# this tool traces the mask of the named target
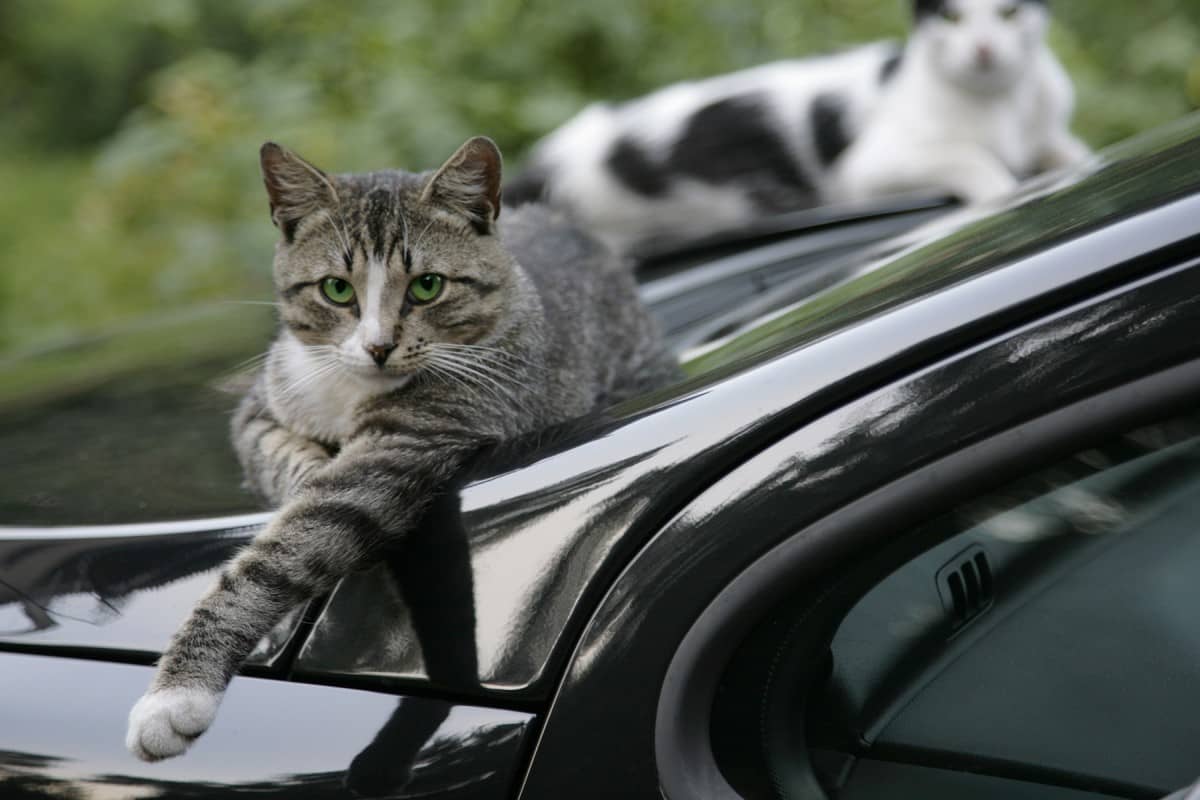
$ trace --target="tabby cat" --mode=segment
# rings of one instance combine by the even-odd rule
[[[1090,152],[1068,129],[1074,101],[1071,81],[1044,39],[1049,17],[1046,0],[912,0],[914,26],[905,46],[883,41],[829,55],[781,61],[711,78],[675,84],[626,102],[593,104],[536,144],[524,173],[506,189],[509,200],[540,199],[565,210],[616,249],[636,253],[741,226],[763,215],[828,203],[858,203],[889,194],[919,191],[951,194],[972,203],[1008,193],[1023,176],[1082,161]]]
[[[273,266],[282,326],[257,381],[238,408],[233,425],[235,445],[249,482],[282,508],[262,532],[229,564],[171,641],[149,689],[131,710],[126,745],[141,759],[156,760],[180,754],[211,724],[229,681],[253,647],[285,613],[306,599],[328,592],[342,576],[370,565],[414,528],[436,493],[483,447],[566,420],[669,382],[679,370],[644,309],[626,267],[544,207],[525,206],[499,222],[501,155],[491,140],[479,136],[465,143],[438,171],[420,174],[395,171],[330,176],[276,144],[263,145],[260,161],[274,222],[281,232]]]

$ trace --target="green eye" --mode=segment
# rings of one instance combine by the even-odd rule
[[[1015,5],[1001,7],[998,12],[1000,17],[1005,20],[1009,20],[1014,18],[1018,12],[1018,7]]]
[[[348,305],[354,301],[355,297],[355,292],[353,286],[347,281],[343,279],[330,277],[325,279],[321,282],[321,289],[326,298],[336,305]]]
[[[944,6],[939,13],[943,19],[950,23],[955,24],[961,21],[962,16],[960,12],[950,7]]]
[[[409,297],[415,303],[422,304],[431,302],[439,296],[444,286],[444,280],[442,276],[434,273],[428,273],[417,277],[411,282],[408,288]]]

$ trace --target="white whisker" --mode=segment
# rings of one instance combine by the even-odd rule
[[[293,379],[284,385],[279,391],[278,395],[279,399],[290,398],[300,393],[303,387],[314,380],[326,370],[326,364],[322,366]]]
[[[434,347],[445,350],[460,352],[464,354],[477,355],[483,360],[489,360],[485,357],[491,357],[502,363],[510,362],[514,365],[519,364],[535,370],[544,370],[543,366],[533,362],[523,354],[514,353],[495,347],[475,344],[435,343]]]
[[[417,251],[423,242],[426,235],[434,223],[434,220],[430,220],[426,225],[418,236],[415,244],[410,248],[410,252]]]
[[[284,304],[278,302],[272,301],[244,300],[221,300],[221,304],[255,305],[276,307],[280,307]]]
[[[439,357],[487,375],[497,380],[501,380],[511,383],[519,383],[519,378],[515,365],[484,361],[466,354],[434,349]]]
[[[343,256],[353,259],[353,252],[349,243],[349,237],[345,230],[345,222],[341,206],[339,201],[336,211],[336,219],[333,213],[329,214],[329,218],[332,226],[343,248]]]
[[[295,378],[280,389],[278,397],[281,401],[293,398],[298,395],[311,384],[331,373],[340,366],[340,362],[331,354],[317,356],[313,369]]]
[[[426,369],[421,371],[442,379],[450,381],[468,391],[475,391],[475,387],[463,379],[444,365],[432,361],[425,364]]]
[[[247,371],[252,369],[256,369],[264,365],[271,356],[271,351],[269,350],[251,357],[233,366],[230,371],[235,372]]]
[[[400,197],[400,191],[397,187],[396,194],[396,208],[400,218],[402,226],[402,237],[403,241],[402,254],[402,260],[407,267],[409,261],[411,242],[409,235],[409,227]]]
[[[487,377],[498,382],[503,381],[514,381],[514,376],[510,373],[506,373],[496,369],[482,365],[472,360],[466,359],[447,353],[439,353],[438,357],[440,361],[458,366],[469,372]]]
[[[486,369],[479,363],[461,359],[448,353],[434,351],[432,360],[485,391],[497,402],[513,406],[525,413],[531,413],[530,409],[521,393],[521,389],[514,375],[497,370]]]
[[[428,363],[435,363],[444,370],[452,374],[463,382],[474,392],[479,392],[484,394],[494,402],[500,405],[514,405],[527,412],[520,400],[498,382],[484,375],[470,372],[460,364],[440,360],[432,360]]]

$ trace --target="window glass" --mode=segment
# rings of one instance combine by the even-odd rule
[[[954,797],[1091,798],[1165,795],[1200,774],[1200,417],[1186,417],[1134,430],[1031,473],[998,491],[972,499],[895,540],[904,561],[861,595],[842,619],[830,644],[826,665],[800,710],[781,709],[779,678],[761,692],[766,769],[785,798],[798,763],[809,764],[830,798]],[[804,736],[778,735],[770,716],[795,714]],[[785,665],[785,643],[761,654]],[[804,753],[771,741],[773,736],[803,743]]]

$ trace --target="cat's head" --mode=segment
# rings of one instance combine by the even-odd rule
[[[943,78],[969,91],[985,93],[1003,91],[1013,85],[1028,67],[1036,50],[1042,45],[1048,21],[1047,0],[914,0],[915,28],[913,37],[918,40],[930,59],[933,67]]]
[[[303,345],[310,362],[304,368],[321,372],[328,378],[354,380],[382,390],[398,387],[417,371],[461,358],[462,348],[483,344],[507,323],[516,286],[517,267],[497,236],[496,221],[500,211],[501,155],[492,140],[477,136],[462,145],[438,171],[420,174],[395,171],[330,176],[282,146],[267,142],[260,151],[261,166],[274,223],[282,233],[275,252],[274,275],[282,325]]]

